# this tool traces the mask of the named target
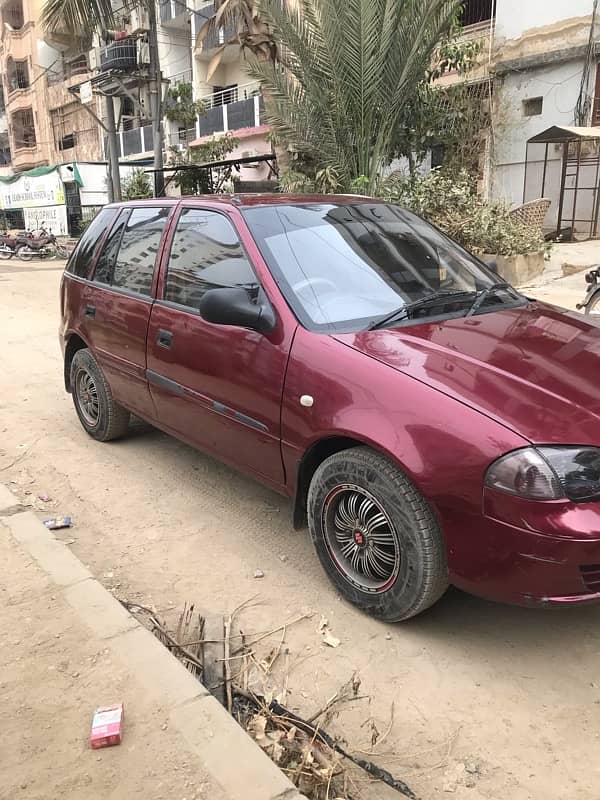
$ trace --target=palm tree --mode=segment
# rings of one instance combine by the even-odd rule
[[[77,41],[90,41],[94,30],[103,31],[112,27],[115,21],[115,16],[111,0],[45,0],[42,10],[41,19],[42,26],[47,33],[54,34],[62,38],[70,36]]]
[[[252,0],[214,0],[214,9],[213,13],[200,28],[196,40],[196,47],[200,46],[205,39],[210,36],[217,39],[219,32],[224,31],[226,39],[216,50],[207,68],[207,78],[208,82],[221,62],[224,52],[229,45],[238,45],[243,53],[247,50],[255,59],[275,62],[277,55],[277,47],[269,28],[260,15],[259,3]]]
[[[259,80],[270,99],[265,113],[275,132],[289,147],[321,170],[336,176],[340,188],[349,188],[356,179],[361,180],[366,191],[373,191],[382,167],[392,160],[395,134],[405,104],[410,102],[427,75],[436,48],[452,29],[463,0],[294,0],[261,0],[260,14],[281,49],[278,63],[255,60],[248,69],[251,76]]]

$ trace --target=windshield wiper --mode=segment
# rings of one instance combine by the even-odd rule
[[[467,296],[471,298],[475,292],[466,290],[464,291],[441,291],[432,293],[402,306],[396,309],[392,312],[384,317],[371,323],[366,330],[370,331],[379,329],[384,327],[391,322],[401,321],[409,318],[412,312],[429,305],[436,305],[440,302],[451,298],[455,298]]]
[[[502,289],[512,289],[512,286],[506,282],[497,282],[479,292],[473,304],[465,316],[469,317],[473,315],[479,310],[486,300],[498,291]]]

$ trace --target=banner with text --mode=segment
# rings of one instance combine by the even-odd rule
[[[34,177],[24,176],[9,184],[0,184],[0,208],[4,209],[29,208],[44,206],[64,205],[65,201],[64,187],[57,170],[47,174]]]
[[[42,227],[57,236],[62,235],[68,235],[67,213],[65,205],[56,205],[36,208],[27,208],[23,209],[25,228],[28,230],[37,230]]]

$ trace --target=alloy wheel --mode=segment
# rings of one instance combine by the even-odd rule
[[[401,561],[401,550],[398,536],[391,519],[373,495],[363,488],[352,484],[346,484],[337,487],[328,494],[323,507],[323,528],[326,544],[332,561],[346,580],[364,592],[379,593],[386,591],[394,582],[399,572]]]
[[[98,395],[96,384],[91,374],[85,370],[81,370],[77,376],[76,385],[76,390],[79,407],[86,423],[93,427],[98,423],[100,413]]]

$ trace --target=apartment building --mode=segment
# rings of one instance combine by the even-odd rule
[[[39,23],[42,0],[0,0],[1,31],[0,38],[0,57],[2,65],[3,104],[5,109],[7,140],[1,141],[2,125],[0,114],[0,153],[4,152],[5,157],[0,156],[0,163],[6,163],[10,150],[10,165],[15,172],[70,161],[98,161],[102,154],[98,125],[68,90],[87,78],[89,71],[85,53],[72,53],[70,43],[45,37]]]
[[[159,55],[164,83],[163,91],[182,83],[191,85],[194,99],[203,101],[205,110],[192,125],[165,118],[163,124],[166,147],[183,150],[195,147],[214,136],[230,133],[240,142],[229,157],[234,158],[272,153],[272,147],[267,138],[269,129],[264,120],[264,105],[258,84],[250,80],[245,69],[245,61],[237,44],[226,47],[217,70],[208,78],[209,64],[215,53],[229,38],[231,32],[222,30],[196,46],[197,35],[205,21],[214,13],[214,3],[201,0],[158,0],[157,31]],[[129,101],[125,98],[118,102],[124,103],[118,116],[122,118],[118,135],[119,156],[122,161],[137,161],[150,158],[152,154],[151,123],[147,121],[135,119]],[[263,165],[242,167],[238,177],[250,183],[263,180],[269,176],[269,168]]]

